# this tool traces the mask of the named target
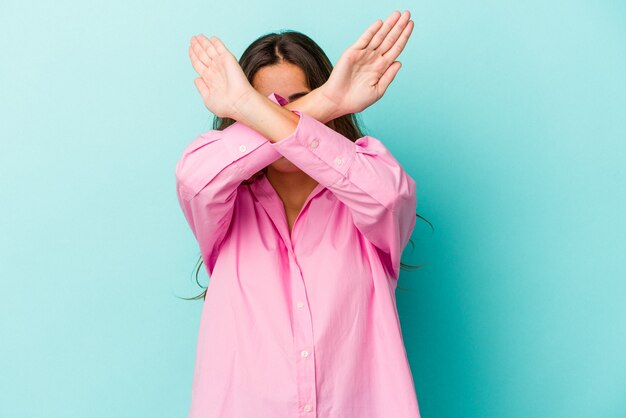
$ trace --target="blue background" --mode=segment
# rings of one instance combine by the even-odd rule
[[[0,417],[185,417],[188,411],[201,302],[178,299],[200,293],[191,272],[200,253],[174,196],[174,167],[184,147],[200,133],[210,129],[211,118],[195,88],[187,51],[192,34],[217,35],[237,57],[259,35],[279,29],[297,29],[314,38],[334,61],[377,18],[386,18],[393,9],[410,9],[416,26],[401,59],[403,66],[384,98],[360,115],[367,133],[383,141],[418,184],[418,213],[434,224],[434,232],[420,219],[402,261],[425,266],[401,275],[397,292],[398,308],[423,418],[626,417],[625,191],[626,129],[626,4],[622,1],[402,1],[384,6],[379,2],[321,0],[307,4],[272,1],[204,2],[74,1],[43,2],[4,0],[0,16],[0,109],[2,114],[0,165]]]

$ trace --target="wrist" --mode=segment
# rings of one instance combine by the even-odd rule
[[[347,113],[343,109],[340,103],[334,100],[327,90],[327,84],[325,83],[313,91],[316,95],[317,103],[320,109],[320,111],[326,118],[325,122],[335,119],[344,115]]]
[[[243,94],[233,103],[231,113],[228,117],[229,117],[240,122],[245,123],[248,118],[248,116],[253,108],[258,105],[261,94],[252,87]]]

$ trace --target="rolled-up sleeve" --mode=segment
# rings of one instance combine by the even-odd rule
[[[318,182],[330,190],[350,211],[355,225],[365,238],[378,249],[385,266],[392,277],[398,278],[402,251],[408,242],[416,222],[416,183],[405,171],[380,140],[370,136],[363,136],[354,142],[303,112],[295,109],[291,111],[300,116],[295,132],[270,146]]]

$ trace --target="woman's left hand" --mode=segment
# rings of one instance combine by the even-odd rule
[[[336,106],[338,114],[347,114],[360,112],[381,98],[401,67],[401,63],[395,60],[405,47],[414,25],[408,10],[401,14],[397,11],[393,12],[382,25],[380,19],[375,22],[360,36],[358,40],[343,53],[337,62],[328,80],[321,88],[325,97]]]
[[[234,56],[217,37],[213,36],[209,39],[201,34],[191,38],[189,53],[192,65],[200,77],[195,78],[194,82],[203,99],[205,105],[209,111],[221,118],[236,118],[238,105],[247,100],[257,92],[250,84],[237,60]]]

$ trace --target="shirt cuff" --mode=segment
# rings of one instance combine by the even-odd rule
[[[272,147],[307,174],[327,188],[345,177],[356,157],[357,145],[349,139],[326,125],[303,112],[293,109],[292,112],[300,116],[296,129],[292,134],[277,142],[271,143]]]
[[[236,120],[235,122],[223,130],[222,131],[222,135],[224,138],[228,138],[226,142],[229,155],[232,157],[230,161],[236,161],[242,157],[260,146],[269,140],[255,130]],[[288,102],[285,99],[275,93],[271,93],[267,97],[274,102],[283,106]]]
[[[279,159],[282,155],[270,146],[271,142],[256,131],[239,122],[235,122],[222,130],[213,129],[198,136],[184,149],[176,165],[175,172],[181,194],[188,198],[195,196],[220,174],[231,177],[233,181],[239,181],[247,179],[255,173]],[[278,104],[284,105],[287,101],[278,95],[270,94],[268,98]]]
[[[235,122],[223,130],[222,134],[230,160],[236,164],[242,172],[250,175],[255,173],[249,173],[247,160],[240,159],[266,144],[270,146],[271,142],[257,131],[238,121]],[[270,164],[282,156],[271,147],[267,146],[263,153],[262,160]],[[271,93],[267,97],[274,102],[282,106],[288,102],[285,99],[275,93]],[[256,163],[251,171],[256,171],[258,168]]]

